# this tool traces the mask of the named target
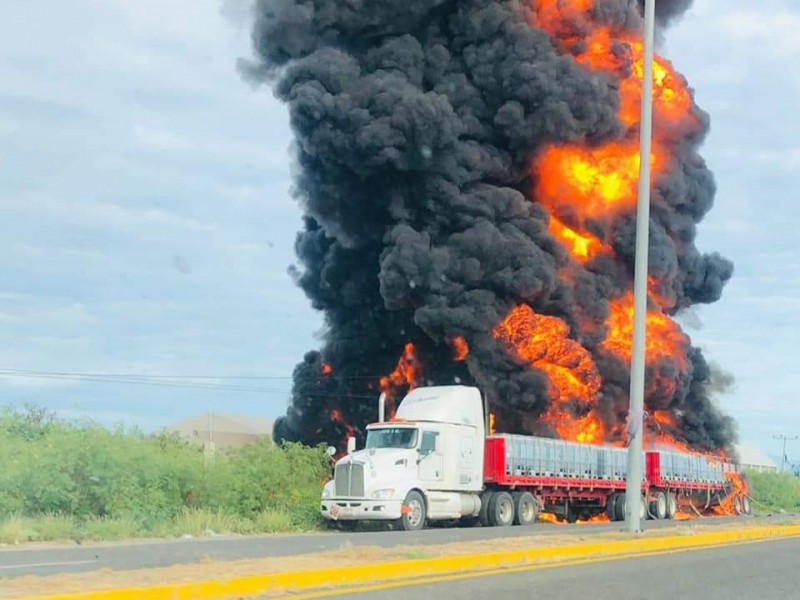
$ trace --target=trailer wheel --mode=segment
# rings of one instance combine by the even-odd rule
[[[616,505],[620,498],[620,494],[614,493],[607,499],[606,510],[606,515],[610,521],[617,521]]]
[[[496,492],[492,498],[489,507],[489,520],[491,525],[501,527],[510,526],[514,520],[514,503],[511,495],[507,492]]]
[[[538,519],[538,506],[532,494],[528,492],[518,492],[513,494],[514,506],[514,517],[513,521],[514,525],[521,525],[525,526],[533,524]]]
[[[674,519],[676,515],[678,510],[677,499],[673,492],[667,492],[666,496],[667,502],[667,509],[666,518],[670,520]]]
[[[740,496],[736,495],[733,502],[734,511],[736,515],[740,515],[743,514],[742,505],[742,500]]]
[[[654,498],[649,507],[649,512],[651,517],[658,520],[663,520],[667,518],[667,498],[664,492],[658,491],[653,496]]]
[[[480,507],[478,520],[482,527],[487,527],[491,525],[489,517],[489,510],[494,494],[492,491],[485,491],[481,496],[481,507]]]
[[[577,522],[580,515],[579,515],[578,511],[569,506],[568,505],[566,513],[566,520],[568,524],[573,524]]]
[[[625,521],[626,517],[626,506],[627,502],[625,494],[619,494],[614,506],[616,521]]]
[[[743,511],[745,515],[752,515],[752,507],[750,499],[748,496],[743,496],[742,501],[742,505]]]
[[[415,490],[411,490],[407,495],[403,503],[404,515],[398,520],[399,528],[408,531],[418,531],[425,527],[427,515],[427,510],[425,500],[421,494]]]
[[[646,496],[642,495],[639,504],[639,516],[640,520],[646,520],[648,517],[647,505]]]

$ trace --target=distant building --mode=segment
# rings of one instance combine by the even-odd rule
[[[266,438],[271,438],[274,421],[268,418],[240,416],[209,412],[190,417],[166,428],[166,431],[177,433],[182,439],[202,445],[207,451],[240,447],[248,443],[254,443]]]
[[[777,464],[768,456],[760,450],[747,444],[739,444],[736,447],[740,460],[742,466],[747,469],[759,472],[777,472],[779,469]]]

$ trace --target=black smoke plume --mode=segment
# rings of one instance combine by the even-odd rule
[[[508,431],[539,431],[535,417],[549,406],[545,375],[521,364],[490,332],[514,306],[527,302],[535,311],[564,318],[591,351],[603,338],[596,332],[582,331],[577,314],[602,322],[608,313],[608,299],[628,285],[633,269],[634,228],[632,214],[615,223],[615,261],[597,260],[569,284],[558,275],[569,259],[548,232],[548,216],[532,195],[531,159],[543,145],[564,142],[602,143],[621,135],[618,92],[613,78],[591,73],[557,50],[546,33],[530,25],[529,7],[516,0],[363,0],[257,0],[253,36],[256,60],[243,68],[249,78],[268,83],[288,108],[295,137],[295,196],[306,214],[295,245],[302,266],[293,273],[314,307],[323,313],[326,327],[322,350],[309,352],[295,369],[291,405],[275,427],[275,439],[340,445],[350,425],[360,437],[365,424],[375,419],[379,377],[392,371],[407,342],[415,344],[420,383],[445,384],[456,382],[479,385],[491,402],[500,426]],[[709,126],[706,116],[696,107],[700,127],[675,140],[676,167],[657,182],[651,226],[652,270],[676,308],[717,301],[733,270],[730,262],[716,254],[700,254],[694,244],[696,225],[713,205],[714,179],[697,151]],[[684,439],[701,448],[727,448],[734,438],[733,424],[709,402],[709,369],[698,349],[689,350],[690,370],[673,396],[651,400],[680,414]],[[601,401],[604,415],[611,421],[625,419],[628,366],[596,357],[605,382]],[[597,2],[597,15],[620,28],[641,25],[635,2],[604,0]],[[686,8],[690,2],[660,0],[659,16],[664,22]],[[471,349],[465,362],[454,361],[450,340],[463,335]]]

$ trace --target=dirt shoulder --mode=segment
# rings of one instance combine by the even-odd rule
[[[182,583],[212,580],[224,580],[243,576],[371,564],[401,560],[409,560],[449,556],[468,555],[499,551],[544,548],[625,539],[630,536],[622,532],[597,532],[577,527],[556,535],[523,535],[519,537],[423,546],[400,546],[392,548],[368,547],[354,547],[346,543],[338,550],[298,556],[274,557],[252,560],[226,561],[205,561],[189,565],[180,565],[163,568],[123,571],[104,569],[90,573],[68,574],[45,577],[23,577],[0,579],[0,598],[6,599],[119,588],[140,587],[169,583]],[[764,522],[751,521],[712,526],[692,523],[673,528],[647,531],[642,535],[651,538],[690,535],[714,531],[738,530],[764,526]],[[777,523],[773,522],[769,526],[800,525],[800,518],[787,518]]]

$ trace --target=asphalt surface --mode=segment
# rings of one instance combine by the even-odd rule
[[[77,545],[54,547],[33,546],[0,548],[0,579],[28,575],[49,575],[66,573],[89,572],[107,568],[121,570],[162,567],[180,564],[192,564],[205,560],[236,560],[300,555],[339,549],[343,547],[375,546],[388,548],[403,545],[427,545],[518,537],[526,534],[541,535],[559,534],[579,528],[588,531],[617,531],[623,528],[621,523],[570,525],[538,523],[530,527],[484,528],[436,528],[415,532],[391,531],[348,533],[334,532],[246,537],[216,537],[109,544]],[[756,519],[768,524],[770,517],[703,519],[701,523],[713,525]],[[645,528],[674,527],[682,523],[667,521],[647,521]]]
[[[352,600],[416,600],[430,598],[441,600],[495,600],[499,598],[549,600],[737,600],[741,599],[774,600],[800,600],[800,538],[789,539],[638,558],[535,570],[493,576],[444,581],[440,583],[391,588],[376,592],[361,593],[349,591],[345,594],[327,598],[348,598]]]

